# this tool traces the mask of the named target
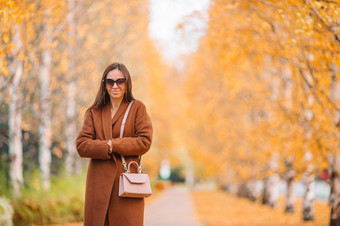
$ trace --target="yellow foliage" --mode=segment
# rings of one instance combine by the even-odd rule
[[[196,191],[193,196],[197,213],[200,221],[205,224],[213,226],[216,225],[248,225],[250,224],[255,226],[260,225],[306,225],[310,226],[325,225],[329,224],[330,209],[326,202],[319,201],[315,203],[315,218],[314,222],[303,222],[301,212],[296,211],[294,214],[284,214],[284,201],[281,197],[278,209],[270,208],[269,206],[261,205],[260,203],[233,196],[220,191]],[[296,210],[302,209],[302,201],[299,199],[295,207]]]
[[[161,54],[148,35],[148,0],[117,0],[114,5],[110,0],[96,1],[88,0],[77,2],[74,11],[69,10],[67,1],[42,1],[39,6],[33,1],[0,0],[0,82],[5,81],[12,71],[17,59],[24,63],[24,81],[21,85],[28,106],[24,116],[25,122],[32,124],[31,129],[37,131],[37,121],[33,112],[40,112],[40,107],[36,93],[39,85],[38,70],[42,52],[46,50],[52,50],[51,86],[55,139],[63,140],[64,121],[66,108],[65,98],[70,80],[76,82],[77,114],[77,128],[81,125],[83,114],[94,99],[104,68],[115,60],[126,64],[132,74],[134,95],[145,102],[154,126],[154,138],[152,150],[146,165],[155,176],[158,169],[156,165],[164,158],[170,159],[172,165],[185,164],[180,152],[187,149],[200,177],[218,177],[225,173],[224,168],[230,168],[240,179],[261,178],[273,172],[267,166],[273,154],[279,154],[279,173],[284,174],[284,161],[292,156],[294,166],[301,175],[307,164],[304,160],[305,153],[309,151],[313,154],[312,164],[321,168],[328,168],[327,156],[339,152],[339,130],[334,121],[334,115],[339,112],[340,100],[333,99],[331,89],[336,77],[340,79],[339,17],[340,13],[339,5],[328,1],[312,1],[306,4],[302,1],[212,0],[208,11],[209,17],[206,35],[201,39],[198,50],[186,58],[186,66],[182,71],[164,63]],[[67,18],[71,11],[76,19],[76,35],[70,35],[72,27]],[[15,39],[15,34],[20,34],[21,43]]]
[[[208,28],[200,43],[198,51],[192,55],[185,72],[187,76],[185,89],[188,116],[186,138],[190,150],[194,150],[196,156],[212,155],[219,163],[231,168],[243,179],[258,178],[274,173],[267,165],[272,155],[276,153],[280,155],[279,174],[284,175],[284,161],[292,156],[299,177],[309,164],[313,164],[321,169],[328,168],[327,155],[339,152],[337,138],[339,131],[335,126],[333,113],[338,112],[340,101],[331,98],[332,74],[340,79],[339,71],[340,65],[340,42],[334,38],[339,36],[339,18],[340,8],[339,4],[321,1],[305,4],[301,1],[251,1],[241,0],[237,1],[215,0],[210,4]],[[305,153],[310,151],[313,157],[310,163],[304,161]],[[337,28],[330,31],[329,27]]]

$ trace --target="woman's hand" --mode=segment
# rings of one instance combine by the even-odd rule
[[[107,143],[107,144],[109,147],[109,151],[108,151],[111,156],[112,152],[112,141],[110,138]]]

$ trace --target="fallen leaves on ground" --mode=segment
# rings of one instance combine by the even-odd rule
[[[246,225],[263,226],[267,225],[276,226],[280,225],[289,226],[296,226],[300,225],[305,226],[316,226],[329,225],[330,209],[326,201],[316,201],[314,206],[315,208],[315,222],[302,222],[302,203],[301,199],[298,199],[295,206],[295,214],[284,214],[284,198],[280,198],[278,208],[273,208],[263,205],[259,202],[253,202],[244,198],[240,198],[226,193],[222,191],[195,191],[193,194],[194,203],[196,211],[203,226],[227,225],[233,226]]]

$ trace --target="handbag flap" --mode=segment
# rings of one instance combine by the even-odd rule
[[[123,176],[127,178],[128,179],[130,183],[136,183],[140,184],[141,183],[145,183],[147,181],[148,177],[148,175],[146,174],[130,173],[123,173]]]

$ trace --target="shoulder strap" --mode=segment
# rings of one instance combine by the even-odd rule
[[[128,115],[132,105],[134,101],[133,99],[129,104],[124,115],[122,122],[120,132],[120,136],[118,137],[123,138],[123,135],[126,122],[127,118]],[[126,163],[125,158],[122,154],[121,156],[120,154],[122,162],[124,166],[125,171],[127,169],[126,166],[127,166]],[[141,166],[141,156],[139,156],[139,166]]]
[[[124,115],[122,122],[120,132],[120,136],[118,137],[122,138],[123,136],[125,125],[127,118],[128,115],[132,105],[134,101],[133,99],[129,104]]]

